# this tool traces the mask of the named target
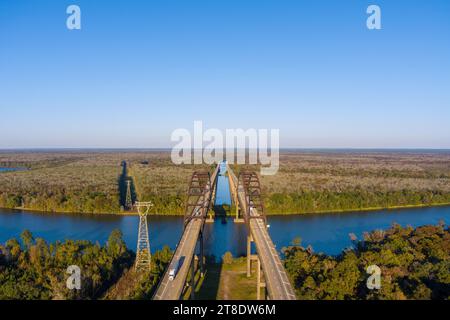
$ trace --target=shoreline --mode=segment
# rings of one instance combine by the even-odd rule
[[[431,204],[405,205],[401,206],[379,207],[374,207],[355,209],[342,210],[338,209],[334,210],[323,210],[300,213],[267,213],[266,216],[284,216],[307,215],[333,214],[338,213],[357,213],[377,211],[384,211],[408,209],[441,207],[450,206],[450,203],[435,203]],[[138,216],[138,212],[129,212],[109,213],[105,212],[99,213],[66,211],[46,211],[35,209],[18,207],[14,208],[10,208],[0,207],[0,209],[15,211],[21,211],[29,213],[54,214],[79,215],[88,215],[97,216],[101,215],[108,216]],[[177,217],[175,216],[183,217],[183,214],[169,213],[149,213],[148,216],[170,216]],[[235,216],[235,213],[227,212],[226,216],[231,217]]]
[[[372,207],[356,209],[334,210],[321,210],[309,212],[301,213],[272,213],[266,215],[270,216],[274,216],[305,215],[322,214],[345,213],[357,213],[362,212],[381,211],[398,210],[405,209],[426,208],[441,207],[450,206],[450,202],[448,203],[437,203],[429,204],[407,205],[398,206],[382,207]]]

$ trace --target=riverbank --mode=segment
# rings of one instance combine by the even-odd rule
[[[359,208],[355,209],[337,210],[320,210],[301,213],[267,213],[268,216],[273,216],[294,215],[302,215],[323,214],[344,213],[348,213],[369,212],[374,211],[397,210],[407,209],[422,208],[428,208],[439,207],[450,206],[450,202],[445,203],[422,204],[414,205],[393,206],[383,207],[377,207]]]
[[[17,207],[12,208],[0,207],[0,209],[11,210],[29,212],[31,213],[36,212],[44,214],[53,214],[82,215],[91,215],[118,216],[136,216],[139,214],[136,212],[130,212],[126,211],[120,212],[86,212],[64,211],[48,211],[36,209],[35,208]],[[156,215],[167,215],[165,214],[153,214]]]
[[[394,206],[384,207],[375,207],[340,210],[321,210],[305,212],[280,213],[280,212],[271,213],[266,212],[267,216],[284,216],[307,215],[323,214],[344,213],[349,213],[368,212],[375,211],[396,210],[420,208],[429,208],[450,206],[450,202],[446,203],[423,204],[413,205]],[[37,212],[47,214],[73,214],[90,215],[133,216],[137,216],[138,212],[131,212],[127,211],[119,212],[99,212],[95,213],[89,212],[57,211],[46,211],[30,208],[18,207],[10,208],[0,207],[0,209],[21,211],[30,212]],[[149,215],[154,216],[166,216],[181,217],[185,214],[175,213],[154,213],[150,212]],[[223,211],[227,217],[235,217],[235,207],[233,206],[229,209],[224,209]]]

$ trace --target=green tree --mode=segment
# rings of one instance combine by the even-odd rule
[[[21,234],[20,236],[23,244],[26,248],[30,248],[34,240],[32,233],[28,230],[24,230]]]

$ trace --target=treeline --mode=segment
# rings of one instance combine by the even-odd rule
[[[434,190],[408,190],[392,191],[360,190],[359,189],[338,192],[327,190],[316,191],[312,190],[306,190],[296,193],[275,193],[263,194],[267,214],[295,214],[334,211],[346,211],[376,208],[388,208],[395,207],[446,204],[450,204],[450,193]],[[32,210],[51,212],[105,213],[117,213],[121,211],[120,206],[121,202],[118,193],[111,193],[96,191],[92,187],[77,191],[65,191],[65,189],[56,188],[52,191],[50,188],[30,191],[24,190],[17,192],[6,192],[0,193],[0,208],[24,208]],[[179,192],[172,194],[147,193],[141,197],[147,201],[152,201],[154,205],[151,212],[161,214],[184,214],[186,198],[185,193]]]
[[[49,191],[42,190],[39,192],[29,192],[25,191],[21,192],[0,193],[0,207],[13,209],[16,208],[24,208],[29,210],[33,210],[51,212],[65,212],[88,213],[116,213],[120,211],[120,206],[119,199],[116,193],[112,194],[90,190],[81,190],[75,193],[66,193],[62,188]]]
[[[147,299],[151,297],[172,255],[171,250],[167,247],[152,254],[152,267],[150,272],[143,272],[135,273],[133,265],[135,257],[133,252],[127,249],[119,230],[114,230],[110,235],[107,242],[104,246],[81,240],[76,241],[68,240],[51,244],[40,238],[35,239],[29,231],[25,230],[21,235],[21,240],[13,239],[7,241],[4,245],[0,245],[0,300],[11,299],[21,300],[74,299]],[[81,273],[81,290],[71,290],[67,288],[66,282],[69,276],[66,269],[72,265],[79,266]]]
[[[443,223],[436,226],[425,226],[414,229],[410,227],[403,228],[397,224],[385,231],[376,231],[364,235],[364,240],[355,242],[355,249],[347,249],[340,255],[336,257],[313,253],[311,248],[304,249],[298,242],[293,246],[283,249],[285,256],[285,267],[293,283],[298,299],[381,299],[392,300],[415,299],[450,299],[450,231]],[[369,265],[377,265],[381,270],[381,289],[369,290],[366,283],[369,275],[366,270]]]
[[[159,195],[149,194],[145,196],[146,201],[151,201],[154,205],[152,208],[152,213],[161,214],[179,215],[183,215],[185,211],[186,199],[186,195]]]
[[[361,210],[375,208],[384,208],[426,205],[450,204],[450,194],[442,191],[424,190],[405,190],[398,191],[354,190],[336,192],[327,190],[317,191],[312,191],[308,190],[297,193],[274,193],[265,196],[265,204],[267,212],[280,214],[307,213],[334,211],[342,211]]]
[[[327,190],[316,191],[312,190],[307,190],[296,193],[281,193],[263,194],[265,207],[268,214],[301,214],[306,213],[360,210],[378,208],[386,208],[416,206],[428,206],[443,204],[450,204],[450,194],[443,191],[429,190],[405,190],[400,191],[352,190],[338,192]],[[162,214],[184,214],[186,198],[186,194],[146,194],[144,198],[148,201],[152,201],[154,205],[151,212]]]

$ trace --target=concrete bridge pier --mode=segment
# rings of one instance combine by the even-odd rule
[[[203,279],[204,275],[204,251],[203,234],[203,230],[202,232],[201,230],[199,239],[200,243],[200,275]]]
[[[211,213],[209,213],[208,216],[209,217],[205,219],[205,223],[214,223],[214,219]]]
[[[257,259],[257,300],[261,300],[261,288],[264,288],[264,299],[267,299],[267,292],[266,283],[263,281],[261,281],[262,272],[261,267],[261,265],[259,257]]]
[[[247,236],[247,277],[250,277],[251,275],[251,271],[252,261],[254,261],[258,260],[258,256],[254,254],[251,253],[251,243],[254,241],[252,236],[251,234]]]
[[[191,300],[195,299],[195,261],[196,256],[194,255],[193,259],[191,261],[191,275],[190,284],[191,288],[190,297]]]
[[[193,258],[191,261],[191,276],[189,286],[191,287],[190,300],[195,299],[195,275],[198,270],[200,270],[200,277],[203,278],[204,276],[205,271],[204,254],[203,231],[201,231],[198,238],[200,250],[199,248],[199,255],[194,254]]]
[[[245,222],[244,219],[239,217],[239,214],[240,210],[238,205],[236,205],[236,216],[233,221],[235,223],[243,223]]]
[[[228,177],[230,189],[235,207],[235,214],[234,223],[244,223],[244,218],[243,220],[242,215],[240,218],[240,208],[238,196],[237,191],[237,186],[232,178],[230,174],[228,174]]]
[[[215,204],[216,194],[217,185],[215,185],[212,189],[211,201],[209,203],[208,214],[206,219],[205,220],[206,223],[214,223],[214,219],[213,215],[214,211],[213,209]],[[215,183],[217,184],[217,182]]]
[[[265,288],[264,294],[264,298],[267,298],[266,284],[263,280],[262,282],[263,275],[261,266],[261,262],[259,256],[256,254],[252,254],[251,251],[251,244],[254,240],[251,234],[247,236],[247,277],[250,277],[251,275],[252,261],[256,261],[257,266],[256,270],[257,274],[257,300],[261,300],[261,288]]]
[[[236,199],[235,205],[236,207],[235,219],[234,217],[234,223],[243,223],[245,222],[243,218],[241,217],[240,216],[240,208],[238,203]]]

